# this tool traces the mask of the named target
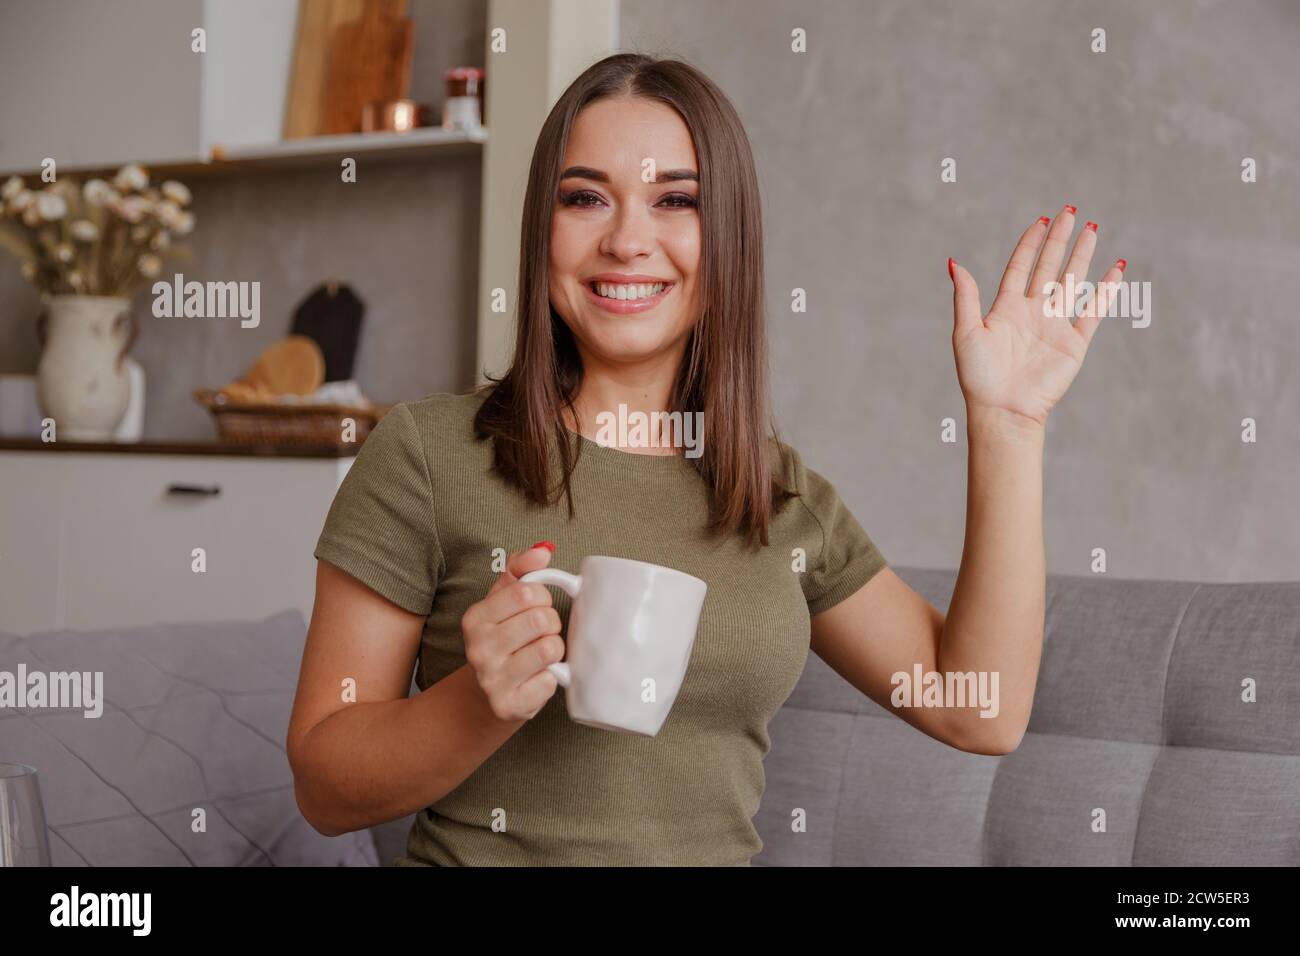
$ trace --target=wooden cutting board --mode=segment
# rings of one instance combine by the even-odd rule
[[[406,0],[369,0],[360,18],[336,27],[330,40],[324,90],[324,99],[320,130],[324,135],[360,132],[363,106],[369,102],[407,98],[409,90],[414,39],[414,24],[405,16]]]
[[[319,135],[325,132],[327,86],[332,42],[338,28],[361,20],[369,6],[388,17],[401,19],[407,13],[407,0],[377,0],[368,4],[365,0],[299,0],[295,47],[282,135],[287,139]],[[409,77],[409,64],[406,68]]]
[[[299,0],[294,56],[285,113],[283,135],[287,139],[319,135],[324,102],[325,79],[331,39],[336,28],[361,16],[365,6],[365,0]]]

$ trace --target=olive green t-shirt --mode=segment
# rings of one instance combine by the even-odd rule
[[[792,447],[769,440],[773,464],[799,494],[772,519],[768,546],[748,551],[742,536],[708,537],[707,488],[689,458],[618,450],[584,437],[571,482],[576,516],[570,521],[564,496],[548,507],[533,505],[492,470],[492,443],[475,439],[472,422],[483,396],[436,394],[396,405],[368,435],[336,495],[314,552],[401,607],[426,618],[416,668],[417,687],[425,689],[466,663],[460,621],[469,606],[486,596],[504,556],[544,539],[558,546],[549,566],[575,572],[586,555],[625,557],[675,568],[704,580],[708,587],[687,672],[667,719],[656,738],[628,735],[574,723],[566,716],[563,688],[455,790],[416,815],[401,865],[747,865],[763,845],[752,823],[764,789],[763,759],[769,748],[768,723],[793,690],[809,654],[810,617],[849,597],[887,562],[826,479],[806,467]],[[567,628],[568,596],[552,588],[553,602]]]

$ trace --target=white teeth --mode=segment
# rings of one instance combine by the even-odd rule
[[[594,284],[595,292],[602,297],[620,300],[633,300],[651,297],[660,293],[665,289],[667,283],[639,284],[630,284],[598,282]]]

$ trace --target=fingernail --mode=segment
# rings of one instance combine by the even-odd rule
[[[1116,265],[1121,272],[1123,272],[1127,265],[1126,260],[1121,258],[1117,260]]]
[[[1094,222],[1090,221],[1085,224],[1085,229],[1089,229],[1095,233],[1098,231],[1098,224]]]
[[[1050,217],[1046,216],[1042,216],[1037,220],[1041,224],[1046,224],[1050,222]]]
[[[1063,209],[1073,215],[1077,211],[1075,205],[1066,204]]]
[[[552,553],[556,552],[556,546],[550,541],[543,540],[538,542],[531,546],[531,549],[535,549],[540,547],[546,549]]]
[[[951,278],[955,281],[954,264],[954,260],[951,256],[948,259],[948,270]]]

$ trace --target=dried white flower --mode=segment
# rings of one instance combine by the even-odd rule
[[[143,242],[149,237],[150,227],[147,225],[137,225],[131,230],[130,235],[131,239],[139,244]]]
[[[41,217],[35,202],[31,202],[22,212],[22,220],[24,224],[30,227],[35,227],[39,225],[41,221]]]
[[[157,233],[150,241],[150,248],[156,251],[160,251],[166,249],[170,246],[170,236],[167,231],[163,230]]]
[[[173,230],[179,235],[187,235],[193,230],[195,222],[195,217],[193,213],[188,211],[182,211],[179,222]]]
[[[88,242],[92,242],[98,238],[99,232],[98,227],[92,222],[88,220],[82,219],[71,223],[69,227],[69,231],[73,238],[79,241]]]
[[[118,193],[102,179],[91,179],[86,182],[83,188],[83,196],[90,205],[101,206],[107,205],[110,200],[118,198]]]
[[[125,221],[133,224],[140,222],[149,210],[150,201],[138,196],[126,196],[112,201],[107,205],[113,212]]]
[[[0,189],[0,197],[7,201],[11,199],[24,190],[24,181],[19,177],[15,176],[11,176]]]
[[[36,208],[41,218],[51,222],[60,219],[67,213],[67,202],[62,196],[42,191],[36,198]]]
[[[161,189],[163,196],[182,206],[188,205],[192,200],[192,195],[189,189],[183,184],[177,181],[172,180],[168,180],[162,183]]]
[[[54,250],[56,258],[63,263],[67,263],[72,262],[75,257],[75,250],[71,244],[64,242],[57,245]]]
[[[162,224],[169,229],[176,229],[180,221],[181,213],[181,208],[176,202],[170,199],[166,199],[158,203],[156,210],[157,216]]]
[[[23,189],[8,200],[6,207],[8,212],[13,213],[19,213],[25,210],[34,203],[36,194],[29,190]]]
[[[143,190],[149,183],[148,175],[139,164],[129,164],[122,167],[113,180],[113,185],[119,190],[125,192],[129,190]]]
[[[75,289],[79,291],[82,289],[84,280],[82,275],[78,270],[73,270],[68,275],[68,282]]]
[[[141,274],[148,278],[153,278],[160,274],[162,262],[158,256],[151,254],[144,254],[138,260],[137,264]]]

